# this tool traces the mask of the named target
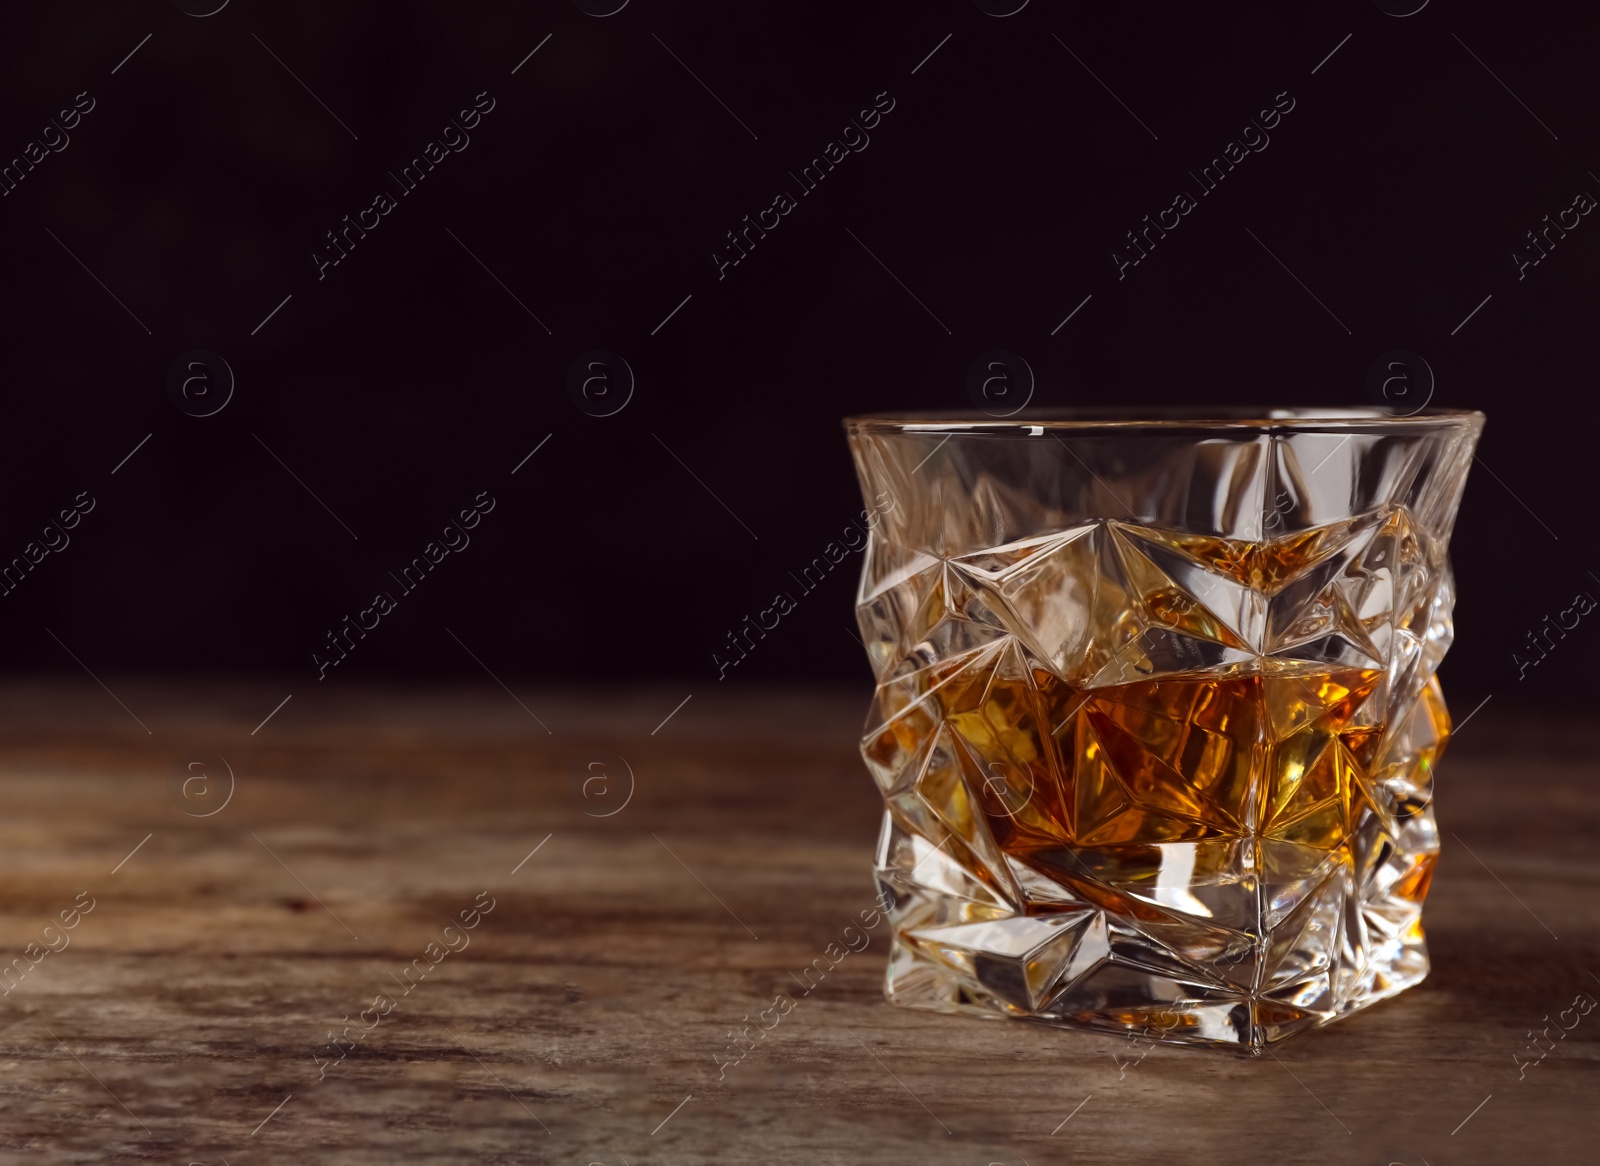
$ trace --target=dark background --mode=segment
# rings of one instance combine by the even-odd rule
[[[1443,671],[1459,716],[1482,695],[1574,701],[1600,632],[1584,623],[1522,681],[1511,654],[1544,618],[1590,590],[1597,349],[1592,340],[1600,218],[1583,222],[1520,281],[1511,251],[1583,190],[1600,197],[1593,57],[1600,18],[1589,5],[1445,3],[1397,19],[1368,1],[1320,5],[1032,4],[999,19],[970,1],[817,5],[634,1],[605,19],[567,3],[326,3],[237,0],[201,19],[164,0],[8,5],[0,19],[0,161],[11,158],[81,91],[96,101],[70,138],[0,202],[5,376],[0,557],[16,555],[82,490],[97,507],[0,605],[10,669],[77,670],[63,643],[93,670],[250,669],[313,678],[312,652],[344,614],[353,614],[482,490],[497,508],[328,678],[479,672],[463,643],[501,676],[713,679],[712,650],[840,532],[860,506],[838,419],[854,411],[969,407],[965,374],[979,352],[1003,346],[1032,362],[1039,405],[1366,404],[1365,370],[1387,348],[1422,353],[1438,377],[1433,403],[1490,415],[1455,540],[1459,641]],[[727,685],[791,677],[868,679],[852,626],[853,557],[753,652]],[[1110,252],[1282,91],[1296,101],[1270,140],[1120,282]],[[320,281],[311,253],[484,90],[496,102],[470,139]],[[740,264],[719,280],[711,251],[884,91],[894,111]],[[238,382],[229,406],[210,418],[184,415],[167,397],[168,366],[195,347],[225,356]],[[626,409],[602,419],[579,410],[565,388],[573,358],[594,347],[623,354],[638,382]]]

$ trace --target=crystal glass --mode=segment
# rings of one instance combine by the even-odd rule
[[[894,927],[885,994],[898,1005],[941,1012],[1012,1018],[1251,1052],[1416,985],[1430,968],[1419,918],[1440,845],[1431,806],[1433,773],[1450,728],[1435,672],[1452,638],[1448,540],[1484,417],[1473,412],[1257,409],[1154,413],[856,417],[845,422],[871,526],[857,601],[858,624],[878,682],[861,749],[886,803],[875,867]]]

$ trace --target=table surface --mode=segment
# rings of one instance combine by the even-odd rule
[[[299,692],[252,735],[290,686],[104,677],[110,689],[56,679],[0,685],[0,764],[7,810],[0,822],[0,949],[17,985],[2,999],[0,1161],[279,1162],[862,1163],[1550,1163],[1595,1161],[1598,1014],[1549,1035],[1555,1048],[1520,1075],[1515,1057],[1584,990],[1600,995],[1596,766],[1586,725],[1491,703],[1452,744],[1441,771],[1437,810],[1445,848],[1424,916],[1435,968],[1421,987],[1253,1060],[1163,1046],[1131,1062],[1125,1041],[1022,1024],[896,1010],[881,997],[887,927],[880,926],[731,1069],[728,1032],[755,1017],[869,905],[879,798],[854,749],[869,690],[695,691],[681,689],[344,687]]]

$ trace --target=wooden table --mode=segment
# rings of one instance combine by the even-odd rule
[[[1164,1047],[1120,1070],[1124,1042],[1025,1025],[933,1016],[890,1008],[879,992],[887,943],[882,925],[722,1080],[713,1057],[871,902],[870,864],[880,804],[854,749],[868,691],[699,691],[661,726],[688,689],[403,688],[103,679],[111,686],[50,680],[0,688],[0,763],[5,793],[0,951],[27,971],[0,1004],[0,1161],[187,1162],[946,1163],[1552,1163],[1596,1161],[1596,1011],[1521,1079],[1513,1057],[1582,990],[1600,995],[1596,764],[1590,727],[1490,704],[1453,745],[1442,771],[1438,810],[1446,848],[1426,910],[1435,971],[1420,988],[1254,1061]],[[182,791],[174,769],[211,754],[235,774],[230,801],[217,774]],[[288,691],[294,698],[251,734]]]

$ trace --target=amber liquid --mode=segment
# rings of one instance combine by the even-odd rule
[[[1381,814],[1389,824],[1424,806],[1432,766],[1448,734],[1448,718],[1435,680],[1401,714],[1424,721],[1413,734],[1425,747],[1408,751],[1385,746],[1380,670],[1258,656],[1230,667],[1082,689],[1069,685],[1009,641],[982,658],[957,659],[928,669],[920,686],[927,714],[895,717],[865,746],[868,759],[896,769],[935,720],[940,736],[916,783],[916,795],[959,840],[986,845],[985,832],[1004,854],[1093,900],[1107,897],[1100,880],[1078,877],[1083,852],[1097,852],[1137,879],[1140,863],[1159,873],[1166,843],[1282,842],[1326,853],[1343,848],[1365,814]],[[1183,550],[1209,558],[1214,568],[1268,593],[1318,552],[1311,537],[1301,541],[1258,544],[1194,538]],[[1215,643],[1245,645],[1165,579],[1145,589],[1131,578],[1129,609],[1144,608],[1139,621]],[[1434,856],[1427,854],[1391,892],[1420,903],[1426,892]],[[1207,861],[1238,865],[1237,847],[1196,846],[1193,875],[1203,878]],[[969,869],[982,873],[993,866],[976,853]]]

